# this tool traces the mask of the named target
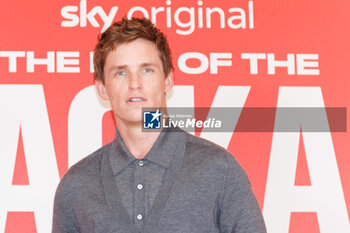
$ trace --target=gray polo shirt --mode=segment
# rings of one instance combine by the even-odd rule
[[[191,135],[177,128],[163,130],[150,152],[141,160],[135,159],[128,151],[118,133],[116,139],[71,167],[62,179],[56,192],[54,209],[53,232],[99,232],[103,233],[112,232],[134,233],[139,232],[158,233],[156,232],[183,233],[221,232],[252,233],[265,233],[266,231],[260,209],[254,196],[248,179],[245,173],[230,153],[215,144]]]

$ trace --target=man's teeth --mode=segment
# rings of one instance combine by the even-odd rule
[[[141,98],[131,98],[129,101],[131,102],[142,101],[144,100]]]

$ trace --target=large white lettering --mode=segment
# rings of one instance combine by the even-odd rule
[[[210,68],[210,73],[213,74],[218,74],[218,67],[221,66],[232,66],[232,54],[230,53],[211,53],[209,54],[209,58],[204,54],[197,52],[188,52],[181,54],[178,59],[178,66],[181,71],[188,74],[199,74],[203,73],[208,70],[209,66]],[[198,67],[190,67],[185,63],[190,59],[195,59],[199,61],[200,63]]]
[[[80,91],[74,98],[69,109],[68,122],[68,152],[69,158],[68,163],[70,167],[84,157],[95,151],[102,146],[102,121],[104,113],[112,109],[111,108],[109,102],[102,99],[98,96],[95,86],[89,86]]]
[[[81,0],[79,6],[66,6],[61,9],[61,15],[65,20],[62,21],[61,24],[62,27],[74,27],[78,25],[80,21],[80,27],[86,27],[88,22],[94,27],[99,27],[100,25],[95,18],[96,14],[100,17],[103,22],[102,32],[106,30],[111,24],[118,10],[118,6],[113,6],[110,10],[109,14],[106,13],[101,6],[96,6],[92,8],[88,13],[87,10],[87,0]],[[79,11],[79,15],[74,14]]]
[[[0,180],[1,193],[0,204],[0,232],[4,232],[6,217],[8,211],[33,211],[35,214],[37,233],[45,233],[51,231],[53,200],[59,177],[50,127],[43,89],[41,85],[0,85],[0,107],[1,111],[0,118],[0,169],[1,173]],[[24,149],[27,165],[29,185],[12,185],[12,180],[17,152],[20,127],[22,132]]]
[[[80,73],[79,60],[80,55],[78,51],[56,51],[58,52],[50,51],[47,52],[46,58],[36,58],[36,55],[34,51],[0,51],[0,57],[8,58],[8,70],[11,74],[17,72],[17,67],[19,62],[17,58],[25,57],[19,60],[26,62],[26,72],[31,73],[35,72],[35,67],[40,66],[46,66],[47,73],[54,73],[56,68],[56,73]]]
[[[331,132],[302,132],[302,137],[304,141],[305,151],[311,182],[310,186],[294,186],[298,153],[300,132],[274,132],[273,137],[263,212],[267,227],[269,233],[288,233],[290,217],[291,212],[317,212],[319,225],[321,233],[350,232],[350,226],[341,183],[331,136]],[[277,107],[319,107],[324,108],[324,104],[320,87],[281,87],[279,91],[278,103]],[[275,126],[286,123],[281,114],[280,110],[277,108]],[[326,113],[325,110],[319,117],[328,125]],[[303,119],[295,119],[301,122],[301,128],[306,127],[303,123]]]
[[[291,53],[286,55],[286,60],[279,60],[275,59],[275,53],[241,53],[241,59],[248,59],[250,68],[250,74],[258,74],[258,66],[259,60],[262,61],[266,59],[267,69],[267,74],[271,75],[275,75],[276,71],[275,72],[276,68],[287,68],[287,74],[290,75],[320,75],[319,66],[318,60],[320,55],[316,54],[295,54]],[[297,72],[294,71],[297,70]]]

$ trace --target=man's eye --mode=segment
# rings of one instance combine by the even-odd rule
[[[124,71],[120,71],[116,73],[116,76],[125,76],[126,74],[126,72]]]
[[[154,71],[150,68],[144,68],[143,71],[145,73],[150,73]]]

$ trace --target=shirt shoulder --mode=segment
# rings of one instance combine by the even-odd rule
[[[234,156],[229,151],[222,147],[214,143],[207,140],[190,134],[184,131],[185,141],[185,154],[183,162],[183,168],[187,168],[185,170],[190,172],[191,174],[197,172],[204,177],[215,177],[222,181],[218,183],[224,182],[228,176],[234,177],[236,179],[241,179],[246,180],[246,173]]]
[[[185,141],[186,145],[186,156],[190,156],[205,161],[209,161],[212,163],[223,166],[223,168],[227,168],[227,166],[240,167],[239,163],[238,163],[233,154],[232,154],[226,149],[212,142],[202,138],[193,135],[186,132],[184,132],[186,139]]]
[[[105,154],[110,150],[112,143],[107,144],[91,154],[87,156],[72,166],[68,170],[62,178],[57,188],[57,192],[74,192],[74,190],[79,190],[79,188],[92,186],[100,182],[101,172],[102,159]]]
[[[91,206],[91,200],[103,200],[103,187],[101,175],[101,166],[103,158],[110,149],[112,143],[109,143],[81,160],[74,165],[65,173],[58,186],[55,194],[53,222],[53,232],[80,232],[78,224],[78,219],[85,216],[86,210],[92,207]]]

